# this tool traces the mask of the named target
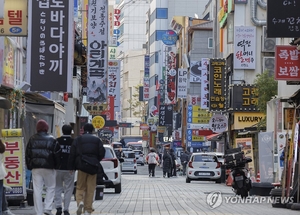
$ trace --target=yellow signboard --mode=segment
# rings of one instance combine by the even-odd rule
[[[192,108],[192,112],[203,113],[208,113],[207,109],[202,109],[201,106],[197,105],[193,105]]]
[[[209,124],[210,116],[209,118],[205,117],[195,117],[197,118],[192,118],[192,123],[199,124]]]
[[[21,128],[19,129],[2,129],[1,131],[2,137],[21,137],[22,135],[22,130]]]
[[[81,22],[82,26],[82,41],[85,46],[87,46],[87,35],[88,17],[87,19],[88,15],[87,11],[88,9],[88,0],[83,0],[82,3],[83,4],[82,7],[82,24]]]
[[[98,115],[102,114],[102,112],[106,110],[108,106],[108,104],[100,104],[88,103],[84,103],[83,105],[85,109],[89,112],[90,115]]]
[[[205,136],[192,136],[192,141],[205,141]]]
[[[293,123],[294,119],[294,115],[295,109],[293,108],[284,108],[284,129],[286,130],[290,129],[291,131]]]
[[[28,12],[28,6],[27,8],[28,1],[26,0],[5,0],[4,7],[4,18],[0,18],[0,36],[26,36],[27,34],[27,28],[28,18],[27,20]]]
[[[105,125],[105,119],[101,116],[96,116],[94,117],[93,117],[92,121],[92,125],[93,125],[95,129],[100,129],[104,127]]]
[[[234,129],[243,129],[246,127],[250,127],[258,123],[263,119],[264,119],[265,115],[265,114],[257,112],[238,112],[234,113]]]

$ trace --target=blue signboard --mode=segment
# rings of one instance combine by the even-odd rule
[[[188,108],[187,117],[187,121],[188,123],[192,123],[192,105],[189,105]]]
[[[192,141],[192,131],[193,130],[189,129],[187,131],[187,141]]]
[[[199,148],[203,147],[203,143],[205,142],[191,142],[191,147],[195,148]]]
[[[74,19],[77,19],[78,17],[78,0],[74,0]]]
[[[165,34],[162,35],[162,42],[166,45],[175,45],[178,38],[178,37],[175,31],[171,30],[167,30]]]
[[[120,34],[120,30],[118,29],[114,29],[113,32],[114,35],[119,35]]]

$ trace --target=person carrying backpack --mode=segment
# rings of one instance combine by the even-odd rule
[[[158,163],[159,159],[159,157],[157,153],[156,154],[155,149],[152,148],[151,147],[150,152],[146,157],[146,161],[148,164],[149,177],[155,177],[155,168]]]

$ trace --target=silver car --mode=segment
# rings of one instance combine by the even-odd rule
[[[122,164],[122,172],[134,172],[132,173],[137,174],[137,161],[135,156],[135,152],[131,151],[123,151],[125,155],[124,162]]]
[[[133,150],[135,153],[136,158],[137,162],[137,164],[141,164],[143,167],[145,163],[145,158],[144,153],[140,150]]]

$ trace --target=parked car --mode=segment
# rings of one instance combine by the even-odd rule
[[[193,153],[190,159],[187,167],[186,182],[186,183],[190,183],[193,180],[197,180],[214,181],[217,183],[221,183],[221,162],[220,162],[215,154],[201,153]]]
[[[137,161],[135,156],[135,152],[131,151],[124,151],[125,157],[124,162],[122,164],[122,172],[134,172],[134,174],[137,174]]]
[[[144,153],[140,150],[132,150],[135,152],[135,156],[137,161],[137,164],[141,164],[143,167],[145,163],[145,158]]]
[[[102,166],[104,170],[104,172],[108,178],[108,180],[103,180],[103,184],[96,184],[99,185],[105,185],[105,188],[113,188],[115,189],[115,193],[121,193],[122,189],[121,176],[121,163],[125,161],[124,160],[123,158],[118,159],[111,145],[104,145],[104,147],[106,151],[105,156],[100,163],[101,163]],[[77,170],[75,173],[75,184],[76,186],[77,176]]]

